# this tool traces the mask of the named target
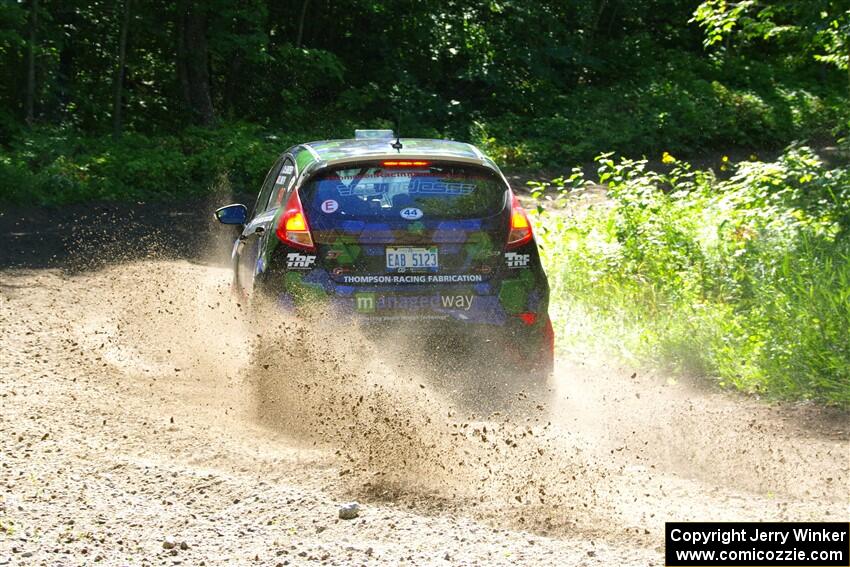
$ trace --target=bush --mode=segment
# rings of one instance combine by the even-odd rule
[[[591,160],[603,147],[630,157],[658,154],[673,147],[678,154],[694,154],[708,150],[739,148],[779,149],[793,140],[831,137],[837,124],[850,118],[844,84],[836,85],[793,81],[777,68],[749,61],[744,69],[734,60],[719,69],[696,58],[664,55],[668,65],[647,67],[630,79],[611,85],[583,86],[556,97],[532,116],[508,113],[480,120],[471,126],[470,137],[502,163],[520,167],[562,167],[564,163]]]
[[[0,154],[0,201],[21,204],[55,205],[92,200],[132,200],[169,199],[206,193],[221,174],[226,174],[235,190],[255,191],[276,156],[297,141],[303,141],[304,137],[294,134],[275,136],[254,125],[233,122],[213,129],[189,128],[180,134],[151,137],[137,133],[128,133],[116,142],[108,137],[83,137],[74,131],[58,129],[37,130],[24,140],[16,142],[5,154]]]
[[[710,375],[722,384],[776,398],[812,399],[845,406],[850,405],[850,262],[850,167],[828,169],[810,149],[793,147],[774,163],[744,162],[736,166],[723,162],[733,172],[729,180],[719,181],[711,171],[697,171],[667,155],[670,170],[664,174],[646,170],[646,161],[614,160],[609,154],[599,157],[599,181],[608,186],[609,201],[571,218],[544,213],[542,233],[556,309],[569,314],[572,325],[578,313],[608,345],[620,345],[620,352],[637,359],[669,365],[683,372]],[[583,189],[585,181],[578,169],[572,179],[561,183],[562,193]],[[561,326],[568,339],[583,340],[595,333],[577,335],[575,331]]]

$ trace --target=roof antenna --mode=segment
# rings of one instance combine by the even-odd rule
[[[398,115],[397,113],[395,128],[396,136],[396,140],[391,145],[392,148],[396,150],[400,153],[403,148],[403,146],[400,140],[400,122],[401,124],[400,111]]]

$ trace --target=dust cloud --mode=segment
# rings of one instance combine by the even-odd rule
[[[321,473],[325,490],[377,506],[398,506],[433,516],[471,517],[494,526],[555,537],[579,537],[639,546],[652,546],[665,520],[827,520],[847,513],[849,433],[845,416],[804,407],[772,406],[711,391],[641,369],[622,368],[597,356],[559,360],[545,400],[517,389],[492,402],[470,395],[480,383],[503,384],[485,369],[432,367],[416,339],[395,330],[378,336],[342,324],[320,311],[296,319],[280,312],[274,305],[252,304],[231,293],[225,238],[216,235],[198,261],[178,260],[152,249],[149,257],[132,254],[108,266],[91,266],[71,272],[15,270],[3,272],[3,325],[30,325],[44,333],[44,356],[58,367],[74,352],[75,370],[107,396],[113,382],[130,405],[144,407],[143,424],[165,420],[190,422],[197,431],[226,429],[243,444],[265,444],[255,474],[269,475],[284,460],[294,480]],[[193,453],[192,463],[226,468],[233,457],[212,439]],[[242,455],[232,467],[251,472],[252,463]]]
[[[415,363],[418,354],[409,336],[367,336],[355,327],[344,327],[317,311],[300,320],[280,313],[273,304],[252,306],[230,294],[228,269],[173,261],[141,261],[107,269],[82,279],[93,312],[82,335],[112,343],[105,356],[129,376],[150,377],[161,392],[186,397],[189,404],[205,403],[209,408],[226,407],[259,424],[271,435],[284,435],[293,445],[333,452],[345,490],[370,498],[420,502],[424,496],[438,508],[457,507],[501,524],[553,534],[575,531],[596,534],[650,524],[672,490],[688,493],[688,502],[674,502],[674,511],[696,517],[714,516],[714,486],[753,494],[723,502],[725,507],[747,509],[747,497],[821,498],[825,509],[839,504],[847,482],[846,465],[830,446],[799,442],[757,408],[703,393],[624,375],[597,363],[585,368],[561,360],[548,400],[539,401],[516,391],[510,403],[490,412],[486,406],[444,387],[445,383],[473,382],[490,378],[468,370],[440,375]],[[191,391],[166,381],[169,374],[194,384]],[[821,462],[824,479],[812,472],[811,461]]]

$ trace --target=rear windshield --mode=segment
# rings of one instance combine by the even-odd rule
[[[314,215],[376,220],[461,219],[490,216],[501,212],[505,205],[506,186],[498,176],[484,168],[454,165],[432,164],[413,166],[386,166],[381,163],[370,163],[326,171],[309,181],[300,191],[303,205]]]

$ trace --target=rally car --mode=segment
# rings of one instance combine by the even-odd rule
[[[232,254],[235,292],[242,295],[271,297],[278,307],[296,314],[302,310],[321,311],[339,323],[378,328],[378,334],[405,327],[460,342],[489,347],[487,358],[512,373],[543,382],[552,370],[554,334],[548,312],[549,290],[529,218],[496,164],[471,144],[445,140],[396,138],[391,131],[357,131],[354,139],[309,142],[292,147],[281,154],[269,171],[252,208],[236,203],[219,208],[214,214],[221,223],[241,226]]]

